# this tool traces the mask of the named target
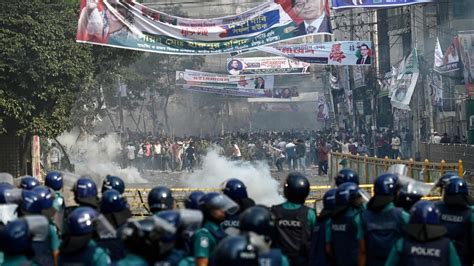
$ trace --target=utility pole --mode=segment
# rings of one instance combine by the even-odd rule
[[[124,123],[123,118],[122,98],[122,84],[120,75],[119,74],[118,78],[119,94],[118,92],[119,100],[118,98],[119,104],[119,115],[120,125],[119,129],[120,143],[122,144],[123,126]]]

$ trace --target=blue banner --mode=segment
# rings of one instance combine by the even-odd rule
[[[370,8],[391,7],[395,7],[409,5],[417,4],[430,3],[434,0],[332,0],[332,9],[355,8]]]

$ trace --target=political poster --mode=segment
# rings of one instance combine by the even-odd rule
[[[316,116],[318,121],[325,121],[329,119],[329,106],[324,96],[321,96],[316,104]]]
[[[373,54],[372,41],[341,41],[339,42],[327,42],[312,44],[290,45],[283,45],[259,47],[258,50],[285,57],[292,59],[314,64],[331,65],[348,65],[371,66]]]
[[[332,0],[332,9],[355,8],[369,8],[392,7],[396,7],[416,4],[420,4],[429,3],[433,2],[433,0]]]
[[[332,34],[329,15],[328,0],[280,0],[268,1],[240,14],[212,19],[193,19],[174,16],[152,9],[145,5],[132,0],[81,0],[76,38],[78,42],[151,52],[188,55],[193,54],[219,54],[251,49],[261,46],[310,35],[327,34]]]
[[[310,64],[303,62],[290,59],[283,57],[250,57],[246,58],[227,58],[227,72],[231,75],[237,76],[238,75],[246,75],[250,74],[259,75],[287,74],[306,74],[310,72]]]
[[[256,75],[243,75],[235,76],[212,73],[190,70],[186,70],[184,71],[176,71],[176,85],[181,85],[185,84],[194,85],[201,85],[214,87],[225,87],[229,88],[250,89],[273,89],[274,85],[274,75],[266,75],[262,76]]]
[[[281,97],[281,92],[280,94],[276,93],[272,94],[272,97],[250,98],[246,100],[250,103],[277,103],[302,102],[316,102],[319,98],[321,93],[317,92],[303,92],[299,93],[293,91],[293,97],[291,93],[291,88],[288,88],[290,92],[287,97]],[[277,88],[277,90],[285,90],[286,88]]]
[[[392,106],[398,109],[406,110],[410,110],[409,105],[417,83],[419,75],[418,57],[417,54],[416,49],[413,49],[412,53],[406,58],[404,64],[404,68],[400,72],[398,76],[399,77],[396,82],[395,89],[392,94],[391,101]]]
[[[299,107],[297,104],[285,103],[261,103],[258,105],[258,109],[259,111],[276,112],[295,112],[299,111]]]
[[[272,97],[272,90],[248,89],[241,89],[234,87],[215,87],[207,86],[203,85],[182,85],[182,89],[188,91],[204,93],[208,93],[222,95],[241,97]]]
[[[446,73],[456,71],[461,69],[461,62],[459,54],[460,49],[459,48],[459,37],[454,37],[452,42],[443,55],[441,51],[441,47],[439,44],[439,39],[435,47],[435,61],[434,70],[439,73]],[[442,59],[439,57],[442,56]]]
[[[463,64],[463,71],[466,89],[468,96],[474,96],[474,31],[469,31],[465,32],[460,32],[459,34],[460,44],[460,48],[461,56]]]
[[[431,73],[429,79],[430,77],[431,97],[433,107],[437,107],[441,110],[443,106],[443,87],[442,76],[438,73],[434,72],[432,73]]]

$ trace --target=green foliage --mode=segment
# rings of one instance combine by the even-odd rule
[[[19,0],[17,1],[3,1],[0,11],[0,64],[0,130],[4,133],[20,135],[38,134],[44,136],[53,137],[61,133],[71,126],[69,119],[71,107],[75,100],[77,92],[92,78],[94,59],[89,47],[75,43],[78,5],[58,0]]]

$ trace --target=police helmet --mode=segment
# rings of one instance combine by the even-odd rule
[[[40,183],[35,177],[31,176],[25,176],[21,178],[20,183],[20,188],[28,190],[30,190],[39,185]]]
[[[7,255],[12,256],[19,255],[23,255],[27,253],[31,250],[31,244],[32,244],[27,222],[22,219],[18,219],[8,223],[0,232],[0,249]]]
[[[199,198],[203,196],[205,193],[202,191],[194,191],[189,194],[185,201],[185,208],[190,209],[199,210]]]
[[[339,213],[344,210],[348,207],[352,205],[355,207],[356,200],[362,196],[361,192],[357,184],[350,182],[346,183],[344,183],[339,186],[336,191],[335,202],[336,207],[334,211],[333,210],[333,214],[335,214]]]
[[[97,187],[95,183],[91,178],[87,177],[80,177],[76,182],[73,187],[74,196],[75,200],[77,203],[81,203],[93,206],[93,207],[97,207],[98,200],[97,199]]]
[[[45,184],[48,188],[49,187],[55,191],[58,191],[62,189],[63,185],[63,176],[61,172],[56,171],[52,171],[48,173],[45,178]]]
[[[448,183],[451,178],[460,178],[456,173],[452,172],[448,172],[439,178],[435,185],[435,187],[442,189],[440,190],[444,189],[445,185]]]
[[[245,185],[241,180],[233,178],[228,180],[224,183],[224,188],[222,189],[223,193],[233,200],[237,201],[248,198],[247,190]]]
[[[72,236],[80,236],[89,234],[93,232],[94,228],[94,220],[97,218],[97,214],[95,210],[89,207],[78,207],[72,211],[67,220],[67,224],[69,232]]]
[[[409,184],[404,186],[404,187],[400,189],[398,196],[395,202],[395,206],[403,208],[403,209],[408,212],[414,204],[420,200],[423,196],[420,191],[414,189],[412,185],[410,184]]]
[[[310,191],[310,185],[308,180],[305,176],[298,172],[294,172],[289,174],[284,185],[284,195],[287,200],[293,203],[302,204],[304,203]]]
[[[375,196],[371,199],[368,205],[369,209],[375,210],[382,208],[394,200],[399,187],[398,182],[398,178],[395,174],[389,173],[385,173],[376,178],[374,182],[374,192]]]
[[[331,214],[334,210],[336,207],[336,194],[337,190],[336,188],[332,188],[325,192],[325,193],[323,196],[323,208],[320,214],[320,217],[325,217]]]
[[[157,186],[159,187],[155,187],[149,192],[148,197],[148,203],[150,210],[154,213],[165,210],[169,210],[173,209],[174,205],[174,199],[171,191],[169,188],[162,186]]]
[[[446,228],[442,225],[440,219],[441,215],[439,210],[433,202],[429,201],[421,200],[414,204],[410,210],[410,218],[409,222],[405,227],[405,232],[412,237],[420,241],[424,242],[431,239],[436,239],[446,234]]]
[[[21,201],[20,208],[23,213],[32,214],[41,214],[43,208],[42,207],[42,202],[38,193],[31,190],[23,190],[22,193],[22,197]]]
[[[124,182],[121,178],[117,176],[107,175],[105,179],[103,180],[102,189],[102,193],[103,193],[108,190],[113,189],[114,189],[120,193],[121,194],[123,194],[125,190],[125,186]]]
[[[253,232],[259,235],[264,236],[269,240],[273,238],[275,231],[274,217],[270,211],[266,208],[261,206],[255,206],[247,209],[241,213],[239,221],[239,226],[240,230],[248,232]]]
[[[357,173],[353,170],[349,168],[344,168],[338,172],[338,174],[335,178],[336,187],[337,186],[339,186],[344,183],[351,182],[356,184],[359,185],[359,177]]]
[[[218,245],[211,260],[212,265],[240,266],[244,265],[249,266],[258,266],[258,254],[257,249],[250,241],[249,237],[245,235],[241,235],[239,236],[234,236],[228,237],[221,241]]]
[[[206,194],[199,198],[199,205],[202,211],[207,214],[210,210],[217,209],[222,210],[231,215],[235,214],[239,210],[239,206],[227,196],[219,193],[213,192],[209,192],[211,193],[206,193]]]
[[[102,196],[100,204],[100,209],[101,213],[105,214],[121,212],[122,211],[129,208],[129,206],[126,199],[124,198],[120,192],[114,189],[109,189],[102,194]]]
[[[56,212],[55,208],[53,206],[55,196],[52,190],[49,188],[45,186],[37,186],[39,187],[35,187],[32,191],[36,193],[39,198],[42,210],[41,213],[48,217],[49,218],[51,218]]]
[[[4,204],[8,202],[7,201],[5,197],[5,191],[8,190],[13,189],[13,186],[11,184],[7,183],[0,183],[0,204]]]
[[[466,181],[457,176],[453,176],[447,183],[444,188],[443,199],[444,202],[449,205],[456,205],[467,206],[472,205],[473,201],[469,194],[468,185]]]
[[[165,210],[167,211],[162,211],[157,214],[156,216],[163,219],[164,220],[171,224],[178,229],[180,227],[181,223],[181,217],[179,212],[178,211],[170,210]],[[176,239],[176,234],[173,233],[163,234],[163,238],[162,240],[166,242],[175,241]]]

